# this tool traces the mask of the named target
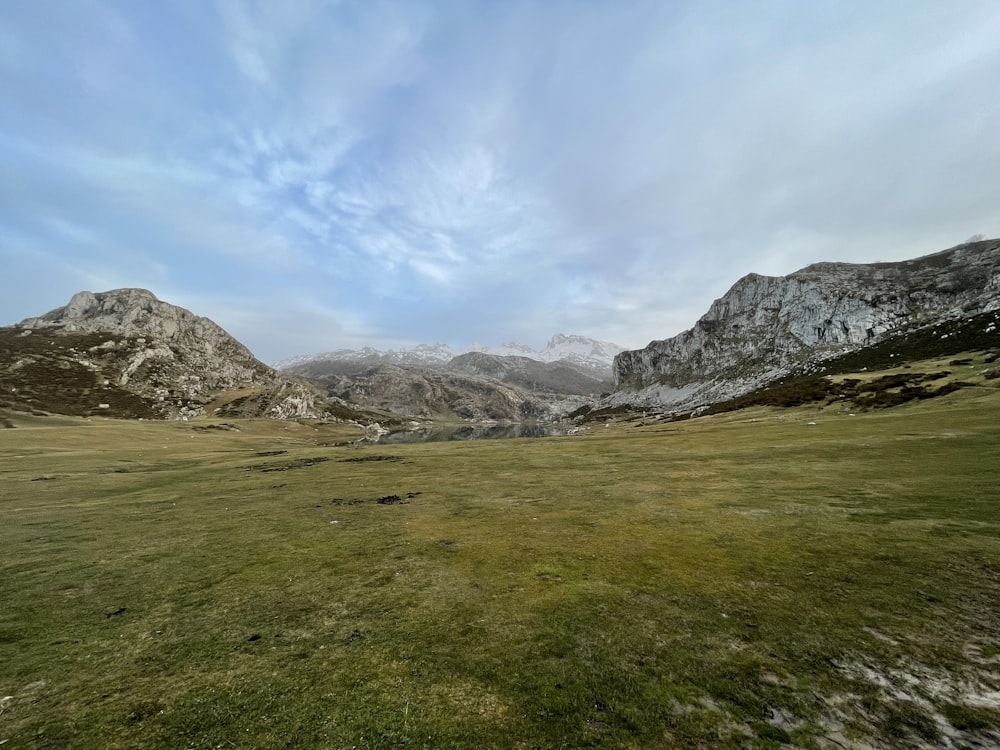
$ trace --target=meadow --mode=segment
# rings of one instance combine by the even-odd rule
[[[0,429],[0,743],[12,748],[737,748],[996,747],[1000,737],[1000,389],[978,387],[889,409],[852,413],[838,406],[760,407],[688,420],[594,423],[582,434],[553,438],[349,447],[358,430],[346,425],[200,419],[173,423],[11,415],[12,429]]]

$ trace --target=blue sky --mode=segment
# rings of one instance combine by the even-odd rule
[[[187,0],[139,1],[11,0],[0,5],[0,325],[63,305],[75,291],[137,286],[217,321],[265,360],[344,347],[520,342],[539,347],[557,330],[639,347],[687,328],[739,277],[748,272],[786,274],[817,260],[868,262],[908,258],[950,247],[975,234],[1000,235],[1000,4],[992,0],[845,0],[449,1]]]

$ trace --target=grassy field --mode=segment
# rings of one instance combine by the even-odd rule
[[[890,409],[851,415],[842,407],[758,408],[676,423],[595,425],[585,434],[561,438],[336,448],[357,430],[273,422],[155,422],[13,417],[14,429],[0,429],[0,746],[15,748],[351,748],[996,747],[1000,740],[1000,390],[982,387]]]

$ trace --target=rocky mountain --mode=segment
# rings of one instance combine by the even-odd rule
[[[327,386],[329,394],[358,409],[373,409],[421,419],[517,421],[528,420],[552,421],[591,401],[588,396],[536,392],[478,373],[473,366],[467,372],[441,367],[422,367],[385,364],[367,369],[360,373],[340,374],[329,371],[315,379]],[[511,358],[497,357],[502,361]]]
[[[478,376],[512,385],[534,393],[546,393],[570,395],[591,396],[610,391],[612,384],[609,378],[601,378],[594,369],[585,365],[579,365],[565,358],[546,363],[524,356],[502,356],[478,352],[473,352],[454,357],[445,368],[450,372]]]
[[[514,342],[505,343],[497,347],[474,343],[460,349],[454,349],[444,344],[421,344],[406,349],[384,351],[368,347],[360,350],[344,349],[316,354],[302,355],[274,363],[278,370],[299,371],[303,365],[318,362],[348,362],[370,366],[386,364],[429,366],[446,364],[462,354],[479,353],[491,355],[520,357],[546,363],[563,361],[593,370],[598,377],[610,377],[614,357],[624,349],[615,344],[576,335],[554,334],[543,350],[536,350],[528,346]]]
[[[821,368],[823,360],[878,343],[903,332],[1000,309],[1000,239],[970,242],[935,254],[901,262],[863,264],[817,263],[780,278],[751,274],[741,279],[689,330],[667,340],[653,341],[645,349],[621,352],[614,361],[615,392],[604,405],[633,404],[677,410],[720,401],[743,394],[792,372]]]
[[[578,337],[555,336],[547,349],[547,356],[559,358],[545,362],[536,357],[546,354],[534,351],[535,357],[472,351],[444,360],[438,359],[452,350],[439,345],[387,353],[369,349],[358,352],[329,353],[287,364],[283,372],[323,383],[331,395],[359,408],[377,409],[420,418],[518,421],[526,419],[553,420],[574,410],[589,400],[611,390],[610,366],[595,367],[587,363],[599,356],[605,357],[617,347]],[[513,345],[507,344],[500,351],[516,351]]]
[[[369,348],[358,351],[344,350],[294,358],[281,363],[283,372],[323,383],[331,395],[359,408],[379,409],[417,418],[520,421],[526,419],[552,420],[572,411],[587,401],[612,389],[611,363],[620,346],[579,336],[556,334],[542,352],[512,342],[499,347],[472,346],[462,354],[440,343],[387,352]]]
[[[160,300],[144,289],[120,289],[99,293],[79,292],[64,306],[10,327],[0,328],[0,406],[31,411],[151,418],[180,418],[199,415],[208,409],[224,415],[236,408],[243,415],[282,418],[328,416],[340,407],[311,385],[281,374],[254,358],[250,351],[212,321]]]

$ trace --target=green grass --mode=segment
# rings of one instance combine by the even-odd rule
[[[194,429],[208,422],[162,423],[10,417],[16,428],[0,430],[0,738],[17,748],[321,747],[326,748],[777,747],[938,746],[944,736],[997,740],[1000,656],[1000,391],[983,388],[855,416],[820,408],[748,410],[678,423],[602,427],[566,438],[334,448],[350,428],[240,421],[241,432]]]

